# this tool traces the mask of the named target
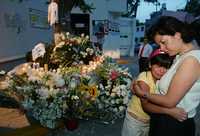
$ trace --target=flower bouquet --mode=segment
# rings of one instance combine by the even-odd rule
[[[42,59],[37,63],[37,57],[35,62],[31,62],[19,65],[7,74],[7,86],[8,94],[12,96],[16,96],[23,107],[37,120],[44,126],[51,128],[55,128],[59,120],[82,119],[95,119],[109,122],[110,118],[105,118],[108,114],[113,117],[118,118],[124,115],[129,96],[131,82],[132,78],[127,69],[123,69],[110,58],[104,56],[100,56],[95,50],[90,42],[88,37],[83,35],[79,37],[69,35],[69,33],[64,33],[61,36],[61,40],[57,44],[46,51],[49,55],[42,54],[48,61],[48,67],[43,67],[40,62]],[[41,52],[37,53],[38,48],[36,50],[35,56],[41,55]],[[44,47],[38,49],[44,52]]]
[[[63,115],[66,110],[66,102],[65,102],[67,91],[65,87],[65,82],[63,78],[59,73],[60,72],[50,71],[44,71],[44,69],[37,69],[31,68],[29,67],[23,74],[19,75],[15,74],[9,75],[9,79],[8,80],[9,84],[9,88],[8,89],[11,96],[17,96],[20,100],[20,102],[24,108],[26,110],[31,113],[32,116],[37,120],[44,126],[51,128],[55,128],[58,120],[62,118]]]
[[[54,47],[52,52],[50,60],[53,64],[64,67],[69,66],[74,66],[86,64],[89,64],[89,60],[90,62],[97,54],[97,53],[91,42],[89,41],[89,37],[83,34],[80,36],[75,36],[71,35],[67,32],[68,33],[62,33],[60,40]]]
[[[130,95],[130,89],[132,77],[128,72],[128,69],[123,69],[116,64],[112,63],[105,63],[96,69],[97,76],[101,77],[101,81],[98,87],[101,93],[100,94],[97,101],[98,101],[98,109],[102,109],[103,113],[104,112],[110,113],[113,117],[118,118],[123,117]]]
[[[120,117],[120,113],[124,113],[128,99],[130,88],[131,76],[126,69],[121,69],[118,65],[110,63],[105,59],[98,59],[102,62],[90,62],[90,65],[84,65],[80,67],[68,67],[45,71],[43,67],[36,68],[31,66],[31,64],[25,64],[21,67],[19,71],[15,70],[8,73],[8,89],[9,94],[13,94],[19,98],[20,98],[20,102],[24,108],[32,114],[34,118],[40,122],[44,126],[51,128],[55,128],[58,120],[63,119],[70,119],[74,118],[83,119],[91,119],[89,118],[101,119],[102,116],[100,114],[106,113],[110,113],[114,116]]]

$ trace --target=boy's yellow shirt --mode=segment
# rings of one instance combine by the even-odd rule
[[[146,113],[144,111],[141,104],[140,98],[135,95],[133,95],[129,103],[128,108],[128,112],[130,112],[136,115],[137,117],[141,119],[148,120],[150,119],[150,116]],[[152,75],[150,71],[146,72],[144,72],[140,73],[137,79],[137,81],[144,81],[148,86],[149,84],[150,89],[150,93],[155,93],[156,89],[156,85],[153,79]]]

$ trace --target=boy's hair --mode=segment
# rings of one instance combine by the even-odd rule
[[[160,66],[165,67],[167,69],[169,69],[173,62],[174,57],[170,56],[166,53],[160,50],[161,49],[156,49],[155,52],[154,50],[150,56],[149,60],[149,64],[152,65],[156,64]]]

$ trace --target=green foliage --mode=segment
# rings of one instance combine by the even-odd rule
[[[93,4],[90,5],[88,4],[83,0],[73,0],[75,1],[74,6],[75,7],[79,7],[84,13],[87,12],[91,13],[93,9],[95,9],[93,6]]]

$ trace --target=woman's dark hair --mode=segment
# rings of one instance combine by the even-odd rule
[[[191,25],[185,23],[179,20],[174,17],[168,16],[162,16],[155,22],[147,32],[147,35],[150,40],[154,40],[155,35],[158,34],[163,35],[167,35],[174,36],[176,32],[177,32],[181,33],[181,37],[183,41],[183,42],[187,43],[191,42],[194,38],[195,34],[191,27]]]
[[[155,65],[155,64],[166,68],[169,69],[173,62],[174,57],[170,56],[169,55],[165,53],[166,54],[159,54],[155,56],[150,59],[149,60],[150,65]]]

